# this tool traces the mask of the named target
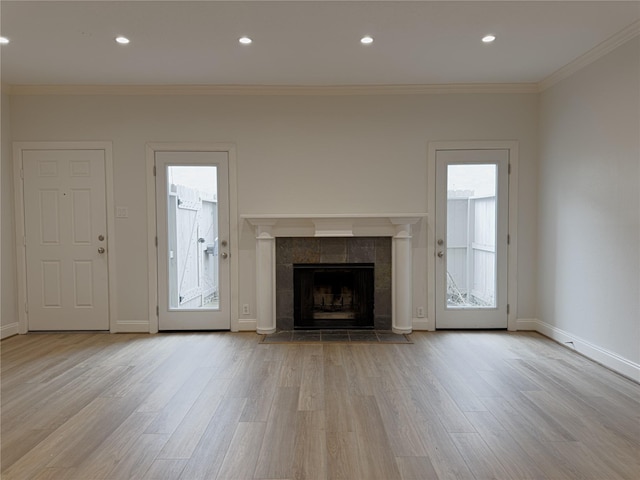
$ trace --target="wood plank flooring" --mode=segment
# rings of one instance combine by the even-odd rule
[[[260,337],[254,333],[121,334],[34,334],[12,337],[1,342],[1,476],[3,480],[179,479],[189,480],[274,479],[418,480],[457,479],[543,480],[586,479],[597,480],[640,479],[640,386],[533,332],[416,332],[411,335],[414,344],[259,344]]]

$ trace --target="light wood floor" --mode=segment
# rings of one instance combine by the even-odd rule
[[[36,334],[12,337],[2,342],[2,479],[114,479],[346,479],[350,480],[439,479],[583,479],[606,480],[640,478],[640,386],[607,370],[537,334],[496,332],[417,332],[411,345],[301,344],[258,344],[259,336],[251,333],[128,335],[88,334]]]

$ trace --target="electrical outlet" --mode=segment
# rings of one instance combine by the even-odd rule
[[[119,207],[116,207],[116,218],[128,218],[128,207],[121,206],[117,206]]]
[[[424,318],[425,316],[424,308],[422,307],[417,307],[416,311],[418,319],[419,318]]]
[[[250,313],[250,309],[249,304],[243,304],[242,309],[243,316],[244,315],[249,315]]]

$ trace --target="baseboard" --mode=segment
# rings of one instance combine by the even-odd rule
[[[640,383],[640,365],[629,360],[615,353],[603,348],[563,330],[539,320],[535,320],[536,326],[535,330],[559,343],[572,349],[590,359],[628,378]]]
[[[116,328],[111,333],[149,333],[149,320],[129,320],[127,321],[120,321],[116,322]]]
[[[135,320],[131,321],[118,321],[116,324],[116,329],[111,333],[149,333],[149,321],[145,320],[140,320],[138,321]],[[238,323],[238,331],[256,331],[257,323],[256,319],[241,319]]]
[[[412,322],[412,326],[413,330],[418,331],[427,331],[430,329],[429,326],[429,322],[427,318],[413,318]]]
[[[538,329],[539,320],[532,318],[526,318],[522,319],[516,319],[516,331],[537,331]]]
[[[255,319],[239,319],[238,324],[238,331],[254,331],[254,333],[257,329],[257,320]]]
[[[9,324],[0,327],[0,339],[4,339],[18,334],[19,333],[18,322],[17,322]]]

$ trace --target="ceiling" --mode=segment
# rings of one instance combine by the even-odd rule
[[[0,48],[2,83],[13,85],[425,85],[483,83],[537,83],[639,19],[640,1],[532,1],[440,1],[224,1],[4,1],[0,2],[1,34],[11,40]],[[480,39],[489,32],[498,37],[492,45],[483,44]],[[123,34],[132,40],[128,45],[118,45],[113,38]],[[367,33],[375,39],[371,45],[361,45],[360,38]],[[241,45],[237,40],[245,34],[253,39],[252,45]]]

